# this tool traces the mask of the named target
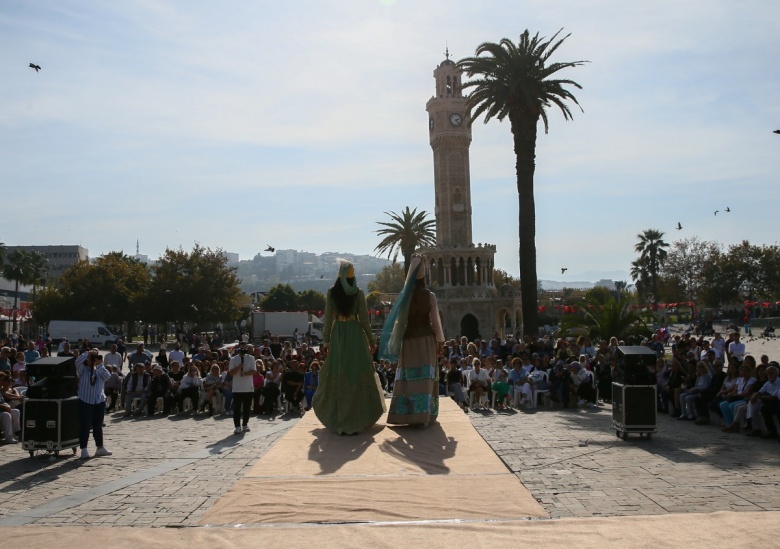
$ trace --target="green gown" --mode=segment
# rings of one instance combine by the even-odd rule
[[[376,385],[373,361],[369,346],[374,344],[374,338],[369,323],[365,296],[359,289],[355,296],[352,314],[346,317],[340,315],[329,290],[326,304],[323,339],[328,346],[328,357],[320,372],[319,385],[313,400],[313,410],[323,425],[338,434],[354,434],[370,428],[384,413],[383,404],[384,394],[380,395]]]

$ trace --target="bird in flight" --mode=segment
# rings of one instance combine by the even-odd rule
[[[683,228],[680,222],[678,221],[677,227],[676,228],[677,230],[681,230]]]
[[[778,134],[780,134],[780,130],[774,130],[773,133]]]
[[[719,214],[719,210],[716,210],[714,213],[714,214],[716,217],[718,212]]]
[[[37,73],[38,72],[42,69],[41,68],[40,66],[30,62],[29,67],[35,69]]]
[[[726,213],[729,213],[731,211],[729,207],[726,207],[725,210]]]
[[[561,274],[564,274],[565,272],[566,270],[567,272],[568,268],[561,268]]]
[[[264,250],[267,252],[272,252],[272,254],[275,250],[275,248],[269,245],[266,246],[268,247]]]

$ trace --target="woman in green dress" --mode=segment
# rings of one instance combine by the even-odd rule
[[[384,394],[380,394],[376,382],[372,356],[375,342],[369,323],[365,295],[356,285],[354,267],[347,260],[340,260],[339,276],[334,285],[328,292],[324,320],[323,349],[327,350],[327,357],[320,373],[318,389],[314,396],[313,407],[315,414],[325,427],[339,434],[346,435],[356,434],[371,427],[384,414]]]

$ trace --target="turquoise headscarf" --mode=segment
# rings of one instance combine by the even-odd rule
[[[415,281],[421,269],[425,269],[421,256],[413,256],[404,286],[387,318],[382,331],[378,357],[395,363],[400,353],[404,335],[408,320],[408,315],[411,303],[411,299],[415,286]]]

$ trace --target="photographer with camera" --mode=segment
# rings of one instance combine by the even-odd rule
[[[241,343],[238,354],[232,357],[229,363],[228,370],[232,378],[233,406],[233,416],[235,428],[234,433],[238,434],[250,431],[248,424],[254,390],[253,377],[257,370],[254,356],[247,348],[247,343]]]

